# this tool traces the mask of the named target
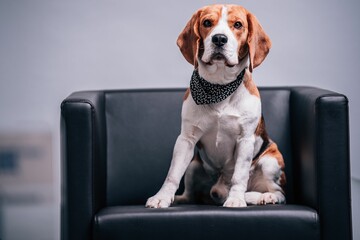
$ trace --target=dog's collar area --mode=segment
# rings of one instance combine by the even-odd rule
[[[192,75],[190,83],[190,89],[192,97],[197,105],[211,104],[218,103],[224,100],[228,97],[235,92],[242,82],[245,74],[246,68],[237,76],[235,80],[225,85],[217,84],[213,84],[207,81],[200,76],[197,69],[195,69]]]

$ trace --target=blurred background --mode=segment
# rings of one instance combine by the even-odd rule
[[[0,0],[0,240],[34,239],[39,240],[58,240],[60,229],[60,146],[59,135],[60,103],[73,91],[99,89],[159,88],[188,87],[192,68],[183,58],[175,43],[178,35],[195,10],[205,5],[224,1],[193,1],[189,0],[175,1],[155,0],[151,1],[81,0]],[[314,1],[244,0],[225,2],[242,5],[255,14],[272,40],[273,46],[267,59],[255,72],[254,80],[261,86],[309,85],[332,90],[347,95],[350,101],[351,158],[354,239],[360,239],[360,161],[360,129],[357,125],[360,121],[360,44],[360,0],[318,0]]]

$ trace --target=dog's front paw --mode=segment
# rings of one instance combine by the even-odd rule
[[[226,202],[222,205],[225,207],[246,207],[247,205],[245,200],[240,198],[230,197],[225,201]]]
[[[149,198],[147,201],[145,206],[148,208],[166,208],[170,206],[173,201],[173,197],[169,197],[164,195],[156,195],[154,196]]]

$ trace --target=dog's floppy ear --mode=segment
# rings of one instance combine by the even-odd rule
[[[248,12],[247,14],[248,28],[248,37],[247,41],[249,49],[249,53],[250,63],[249,70],[252,72],[253,69],[260,65],[267,55],[271,47],[271,41],[270,39],[264,31],[257,19],[254,15]]]
[[[198,64],[197,59],[200,41],[199,26],[199,21],[201,10],[200,10],[195,13],[186,25],[182,32],[180,34],[177,40],[177,44],[186,60],[196,68]]]

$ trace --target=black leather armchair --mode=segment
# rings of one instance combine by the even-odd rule
[[[347,240],[352,239],[349,168],[348,99],[343,95],[321,89],[306,87],[283,87],[279,88],[260,88],[263,106],[263,112],[269,134],[277,143],[285,158],[287,179],[287,205],[250,206],[245,208],[225,208],[216,206],[196,205],[178,205],[165,209],[148,209],[144,207],[146,199],[156,193],[163,182],[170,164],[174,143],[180,131],[180,118],[182,99],[185,89],[155,90],[132,90],[75,92],[63,101],[61,108],[62,197],[61,231],[61,240],[118,239],[198,239],[256,239]]]

